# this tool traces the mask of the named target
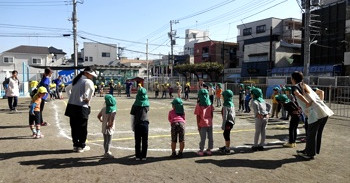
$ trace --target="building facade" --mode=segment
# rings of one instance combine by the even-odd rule
[[[81,51],[81,53],[83,60],[83,65],[107,65],[111,64],[111,62],[117,61],[117,45],[115,44],[105,44],[88,42],[84,42],[84,47]]]
[[[238,25],[239,33],[237,40],[239,47],[238,51],[239,65],[242,69],[241,73],[242,77],[259,76],[267,76],[272,74],[273,68],[297,66],[302,64],[300,60],[301,36],[301,30],[302,20],[291,18],[284,19],[272,18],[265,19]]]

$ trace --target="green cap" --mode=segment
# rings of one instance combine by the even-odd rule
[[[210,98],[209,100],[208,90],[204,89],[200,89],[198,93],[199,103],[200,106],[207,106],[211,105]]]
[[[228,89],[229,90],[226,90],[222,93],[224,100],[223,106],[229,107],[233,107],[234,105],[232,101],[233,97],[233,93],[232,91]]]
[[[178,97],[174,99],[171,103],[173,106],[174,104],[176,114],[184,114],[183,100],[182,102],[181,98],[178,98]]]
[[[255,87],[251,89],[251,93],[254,97],[253,99],[258,101],[259,102],[264,102],[263,97],[262,90],[259,88],[255,88]]]
[[[103,98],[105,99],[106,107],[106,114],[112,113],[113,112],[117,110],[116,103],[117,103],[115,98],[112,95],[108,94]]]
[[[149,102],[147,94],[147,90],[146,89],[141,87],[138,91],[136,97],[136,99],[133,105],[138,106],[145,107],[149,106]]]
[[[276,95],[275,98],[276,100],[281,102],[284,103],[289,103],[290,101],[288,97],[286,96],[288,95],[282,94],[278,95]]]

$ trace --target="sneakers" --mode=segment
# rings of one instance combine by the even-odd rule
[[[42,134],[36,134],[35,138],[37,139],[42,138],[45,136]]]
[[[41,122],[41,126],[47,126],[49,124],[47,122],[43,122],[42,124]]]
[[[310,160],[314,159],[314,156],[311,156],[304,153],[300,153],[300,155],[298,152],[298,156],[299,156],[305,159],[306,160]]]
[[[257,147],[259,151],[263,151],[264,149],[264,147],[263,146],[259,146]]]
[[[258,151],[258,146],[252,146],[251,150],[252,148],[252,151]]]
[[[304,150],[298,150],[296,151],[298,155],[301,155],[306,154],[306,151]]]
[[[200,156],[204,156],[204,152],[203,151],[199,151],[196,153]]]
[[[220,152],[226,154],[230,154],[231,153],[229,148],[228,148],[225,146],[221,147],[219,149]]]
[[[264,149],[264,147],[260,145],[258,146],[252,146],[252,150],[255,151],[263,151]]]
[[[183,152],[179,151],[177,157],[178,158],[182,158],[183,156]]]
[[[173,152],[172,153],[170,157],[172,158],[176,158],[176,152],[175,151]]]
[[[211,149],[210,151],[209,149],[205,151],[205,153],[207,156],[211,156],[212,154]]]
[[[84,148],[79,147],[78,150],[79,153],[86,152],[84,151],[89,151],[90,149],[90,147],[89,146],[85,146]]]
[[[296,147],[296,143],[287,143],[283,144],[283,147],[293,148]]]
[[[73,147],[73,152],[78,152],[78,147]]]
[[[104,158],[106,158],[110,159],[114,158],[114,157],[111,152],[108,152],[104,154]]]
[[[145,161],[147,160],[147,158],[143,158],[140,160]]]
[[[136,161],[140,161],[142,159],[140,158],[136,158]]]

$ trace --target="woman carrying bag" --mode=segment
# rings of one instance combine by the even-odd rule
[[[296,97],[297,101],[299,105],[302,109],[304,113],[308,116],[308,125],[306,146],[304,150],[297,151],[298,155],[306,159],[313,159],[315,155],[320,153],[322,134],[325,125],[329,117],[333,115],[333,111],[329,108],[309,86],[303,82],[303,75],[301,72],[295,71],[292,75],[291,81],[294,86],[293,89],[293,93]]]
[[[73,152],[82,152],[90,150],[90,146],[86,146],[88,119],[88,117],[91,111],[90,108],[90,102],[94,93],[94,84],[92,80],[94,77],[98,77],[94,70],[90,67],[86,67],[84,71],[79,73],[73,80],[72,85],[69,85],[66,89],[67,94],[69,94],[69,98],[67,107],[65,113],[70,119],[71,132],[73,144]]]

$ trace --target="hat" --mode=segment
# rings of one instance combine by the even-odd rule
[[[174,104],[176,114],[180,114],[180,115],[184,114],[184,110],[183,103],[181,99],[182,98],[178,98],[178,97],[174,99],[171,103],[173,106]]]
[[[40,93],[48,93],[46,88],[42,86],[40,87],[39,87],[37,92]]]
[[[200,106],[207,106],[211,105],[211,102],[209,98],[208,91],[209,90],[204,89],[200,89],[198,93],[199,103]]]
[[[85,72],[93,76],[93,77],[97,77],[96,71],[94,70],[92,70],[94,69],[90,67],[86,67],[84,70],[84,72]]]
[[[273,90],[275,91],[279,91],[279,87],[274,87]]]
[[[141,87],[138,91],[136,97],[136,99],[133,105],[138,106],[145,107],[149,106],[149,102],[147,94],[147,90],[146,89]]]
[[[286,91],[292,91],[292,88],[290,87],[286,87]]]
[[[187,81],[186,86],[190,86],[190,82],[188,82]]]
[[[229,107],[233,107],[234,105],[232,101],[233,96],[233,92],[232,91],[228,89],[229,90],[226,90],[222,93],[224,100],[223,106]]]
[[[108,94],[104,97],[106,104],[106,114],[112,113],[112,112],[116,111],[117,107],[116,106],[116,100],[112,95]]]
[[[282,94],[278,95],[276,95],[275,98],[276,100],[281,102],[284,103],[289,103],[290,101],[288,97],[286,96],[288,95]]]
[[[254,100],[256,100],[261,103],[262,102],[264,102],[263,98],[261,97],[263,97],[262,90],[259,88],[255,88],[255,87],[251,89],[251,93],[254,97]]]

